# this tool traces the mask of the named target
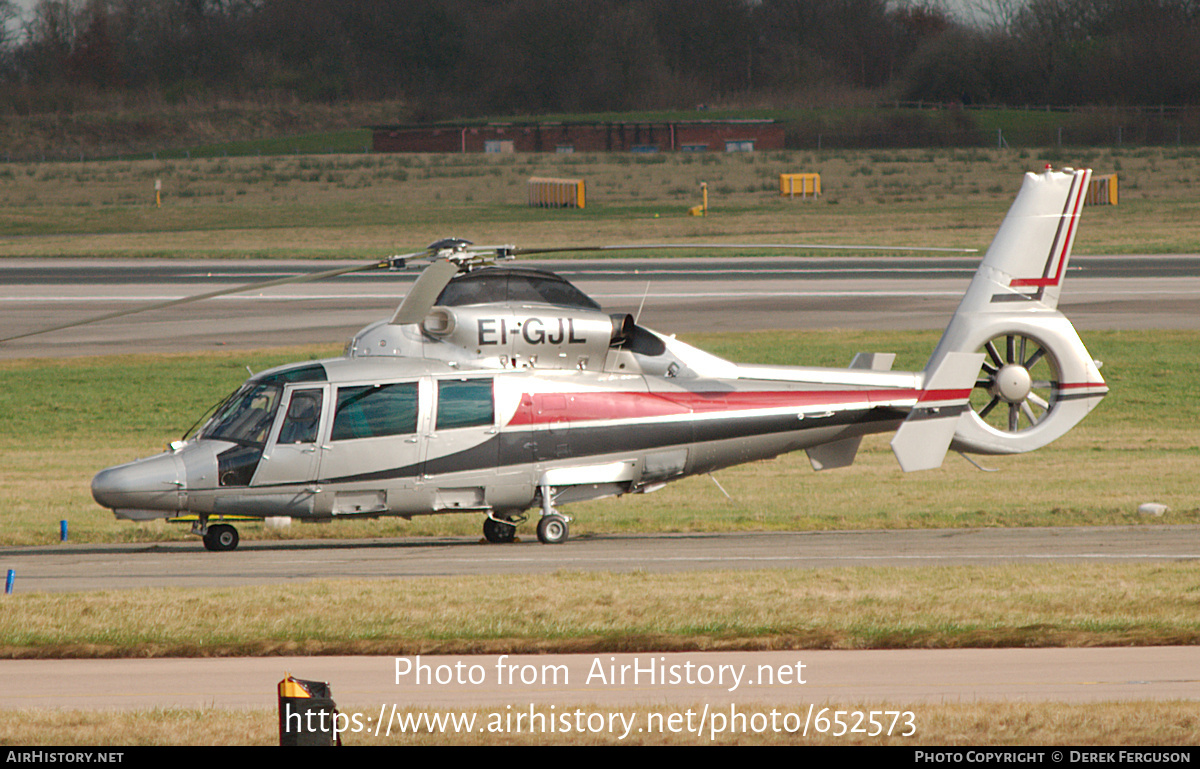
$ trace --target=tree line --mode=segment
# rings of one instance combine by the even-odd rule
[[[867,89],[887,98],[977,104],[1200,105],[1200,0],[1027,0],[1017,6],[994,0],[987,22],[968,24],[935,5],[871,0],[290,0],[39,0],[23,19],[10,0],[0,0],[0,86],[10,109],[52,109],[69,94],[148,94],[168,101],[281,94],[301,100],[403,99],[413,107],[413,119],[511,113],[584,112],[692,107],[699,103],[739,100],[783,106],[829,99],[831,93]]]

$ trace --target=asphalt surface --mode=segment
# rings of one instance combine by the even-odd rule
[[[7,660],[0,662],[6,689],[0,708],[142,709],[155,707],[216,708],[276,708],[276,684],[289,672],[297,678],[328,682],[341,713],[360,713],[363,726],[371,718],[371,730],[347,735],[347,744],[370,744],[382,713],[388,722],[391,706],[437,712],[441,708],[484,708],[501,714],[528,713],[531,706],[547,716],[581,708],[588,714],[600,707],[658,706],[681,715],[681,727],[690,708],[696,725],[705,707],[728,716],[733,703],[746,718],[775,709],[803,719],[825,707],[911,709],[916,734],[912,744],[920,745],[925,704],[999,701],[1092,703],[1137,700],[1195,700],[1200,681],[1194,649],[1183,647],[1143,648],[909,650],[643,653],[548,655],[381,656],[102,660]],[[702,745],[712,733],[715,721],[695,739]],[[605,726],[595,733],[622,734]]]
[[[1006,563],[1106,563],[1200,561],[1200,526],[1093,527],[699,534],[593,535],[572,538],[560,546],[541,546],[527,523],[515,544],[493,546],[473,537],[263,541],[245,541],[233,552],[208,553],[198,539],[180,543],[95,545],[73,544],[24,548],[0,548],[0,569],[14,569],[16,591],[85,591],[142,588],[215,588],[288,583],[318,579],[369,579],[447,576],[547,575],[563,570],[580,571],[664,573],[712,569],[826,568],[856,566],[988,565]]]
[[[780,258],[522,261],[523,265],[556,269],[612,312],[635,313],[642,324],[664,333],[774,329],[882,328],[927,329],[945,326],[978,263],[978,257],[888,258]],[[358,329],[393,312],[417,273],[384,271],[353,274],[320,283],[303,283],[265,289],[0,343],[0,358],[49,357],[131,352],[167,352],[344,342]],[[355,264],[351,262],[0,259],[0,335],[6,337],[153,303],[260,281]],[[1073,257],[1060,308],[1082,329],[1199,328],[1200,318],[1200,255],[1170,256]]]

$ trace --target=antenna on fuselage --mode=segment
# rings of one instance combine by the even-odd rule
[[[642,298],[638,309],[634,319],[634,323],[637,324],[640,320],[640,315],[644,307],[645,302],[647,297],[650,286],[650,282],[648,281]]]

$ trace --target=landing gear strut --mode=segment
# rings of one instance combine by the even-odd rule
[[[540,542],[544,544],[560,544],[568,539],[569,531],[569,518],[556,510],[553,506],[555,494],[553,487],[543,483],[540,487],[542,514],[537,526],[537,535]]]

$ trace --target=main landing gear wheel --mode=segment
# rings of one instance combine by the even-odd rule
[[[560,544],[568,538],[569,528],[566,518],[557,514],[551,514],[542,516],[537,525],[537,535],[540,542],[544,544]]]
[[[484,519],[483,528],[483,533],[486,540],[490,543],[495,543],[500,544],[512,542],[515,538],[516,530],[516,525],[512,523],[506,523],[489,517]]]
[[[236,549],[239,543],[239,534],[234,526],[226,524],[210,525],[203,537],[204,546],[207,550],[216,552],[229,551]]]
[[[1053,410],[1057,400],[1061,381],[1059,367],[1047,347],[1034,338],[1015,333],[996,337],[986,342],[981,351],[987,354],[971,397],[971,406],[981,421],[999,432],[1015,433],[1030,429],[1041,423]]]

